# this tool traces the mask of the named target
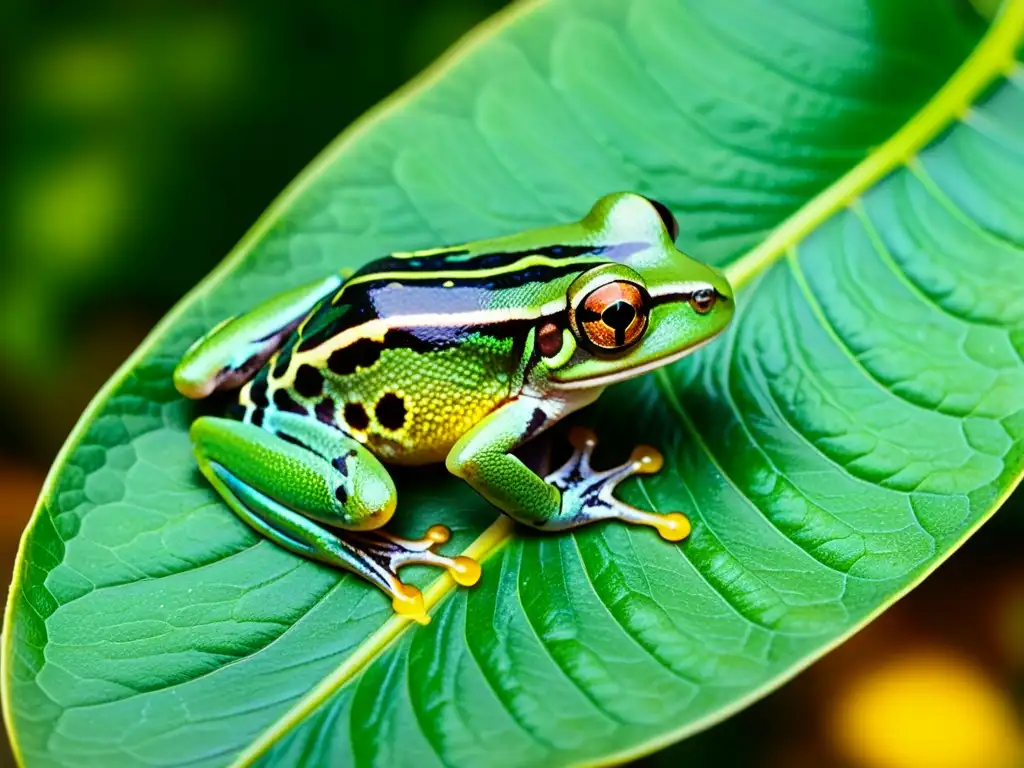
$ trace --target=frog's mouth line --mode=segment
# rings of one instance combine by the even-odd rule
[[[572,390],[586,389],[613,384],[633,378],[674,362],[696,351],[717,338],[722,331],[694,345],[661,357],[655,358],[641,365],[626,370],[589,378],[565,382],[561,382],[553,378],[550,383],[553,389]]]

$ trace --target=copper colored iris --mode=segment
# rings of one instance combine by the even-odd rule
[[[639,340],[647,326],[648,310],[645,292],[635,284],[623,280],[601,286],[590,293],[576,312],[576,318],[581,334],[590,344],[599,349],[612,351],[627,347]]]

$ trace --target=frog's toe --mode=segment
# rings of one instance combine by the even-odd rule
[[[660,516],[654,515],[655,519],[650,524],[657,529],[660,536],[666,540],[676,542],[681,541],[688,537],[692,529],[689,519],[683,514],[679,512],[672,512]]]
[[[565,464],[544,479],[561,491],[563,508],[559,518],[559,527],[568,528],[599,520],[614,519],[654,528],[662,538],[671,541],[681,541],[689,535],[691,528],[688,518],[680,512],[658,514],[639,509],[614,498],[614,491],[621,482],[635,475],[649,475],[657,473],[663,467],[663,457],[656,449],[645,445],[635,447],[627,461],[620,465],[604,471],[593,470],[591,459],[598,442],[596,434],[592,430],[576,427],[569,432],[569,440],[575,450]]]
[[[392,605],[396,613],[424,625],[429,624],[430,618],[426,612],[424,600],[422,594],[418,588],[398,581],[392,592],[393,596]]]
[[[643,445],[635,447],[630,457],[630,462],[634,462],[638,465],[634,474],[643,475],[653,475],[660,471],[663,465],[663,458],[662,454],[651,446]]]
[[[451,557],[435,552],[436,547],[449,541],[452,532],[444,525],[432,525],[420,539],[409,539],[393,535],[384,531],[376,531],[359,534],[360,547],[368,552],[390,572],[397,578],[397,570],[407,565],[418,564],[436,566],[446,569],[456,583],[462,586],[472,586],[478,582],[481,574],[480,565],[472,558],[464,556]]]
[[[405,539],[380,530],[363,533],[351,533],[347,536],[352,543],[373,565],[374,581],[392,597],[392,604],[397,614],[424,624],[429,623],[424,600],[419,589],[402,581],[398,575],[398,570],[406,565],[419,564],[445,568],[456,583],[462,586],[471,586],[477,583],[482,571],[476,560],[465,556],[449,557],[435,552],[434,548],[449,541],[452,532],[444,525],[432,525],[420,539]]]
[[[477,561],[465,555],[450,557],[436,552],[435,547],[448,541],[451,535],[450,529],[442,525],[434,525],[429,528],[423,539],[410,540],[392,536],[384,532],[377,533],[394,547],[391,562],[396,569],[409,564],[433,565],[446,569],[455,582],[461,586],[473,586],[478,582],[481,575],[481,567]]]
[[[575,426],[569,430],[568,439],[576,452],[588,459],[598,444],[597,433],[586,427]]]
[[[452,565],[448,570],[454,581],[461,586],[473,586],[479,581],[482,572],[479,562],[474,559],[467,556],[458,556],[453,559]]]
[[[451,558],[436,554],[428,549],[418,552],[395,550],[399,552],[390,559],[389,572],[384,576],[389,585],[388,591],[393,596],[392,604],[396,613],[425,625],[429,623],[430,619],[426,612],[425,604],[421,591],[417,588],[401,581],[395,572],[400,566],[408,564],[420,564],[435,565],[446,568],[456,583],[462,586],[474,586],[481,576],[481,567],[477,561],[464,555]],[[383,538],[387,534],[377,534]]]

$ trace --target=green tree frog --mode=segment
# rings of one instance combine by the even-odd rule
[[[398,614],[426,622],[422,593],[398,579],[398,567],[415,562],[447,568],[458,584],[471,585],[480,577],[480,566],[469,557],[446,557],[434,550],[450,536],[445,526],[432,525],[421,540],[402,539],[381,530],[396,510],[396,488],[384,464],[411,465],[440,462],[512,519],[544,531],[560,531],[609,518],[652,527],[673,542],[688,536],[690,523],[682,513],[654,514],[614,499],[613,489],[628,476],[657,472],[662,458],[654,448],[638,446],[624,465],[600,472],[590,466],[596,435],[580,428],[569,433],[575,451],[564,465],[542,478],[514,454],[515,450],[572,412],[593,402],[606,386],[671,363],[719,335],[734,316],[734,295],[724,275],[677,250],[678,225],[666,206],[638,194],[618,193],[602,197],[580,221],[452,247],[394,254],[371,262],[347,279],[335,275],[286,292],[247,313],[223,321],[189,348],[173,374],[176,388],[188,398],[204,398],[219,390],[238,390],[225,417],[201,416],[189,431],[200,470],[236,514],[258,532],[291,551],[361,575],[389,595]]]

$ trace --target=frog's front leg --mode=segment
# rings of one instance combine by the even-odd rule
[[[383,465],[358,442],[339,431],[292,414],[275,414],[277,434],[246,423],[214,417],[200,417],[190,429],[200,469],[234,512],[258,532],[292,552],[359,574],[391,596],[396,612],[422,622],[427,622],[421,591],[399,580],[397,568],[415,563],[446,567],[458,583],[470,586],[480,577],[479,564],[467,557],[448,558],[433,551],[435,546],[448,540],[450,533],[444,526],[432,526],[421,540],[402,539],[376,530],[391,518],[396,504],[395,486]],[[341,536],[324,527],[321,523],[346,530]]]
[[[570,529],[595,521],[614,519],[653,527],[666,540],[680,541],[690,533],[690,523],[683,514],[676,512],[660,515],[642,510],[614,499],[615,487],[629,476],[655,473],[661,468],[662,458],[656,450],[647,446],[637,446],[626,463],[605,471],[595,471],[589,463],[597,441],[593,431],[577,428],[569,432],[575,451],[564,465],[543,479],[510,452],[565,414],[555,402],[522,396],[497,410],[456,443],[446,460],[448,470],[466,481],[493,504],[513,518],[538,529],[552,531]]]

